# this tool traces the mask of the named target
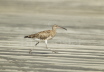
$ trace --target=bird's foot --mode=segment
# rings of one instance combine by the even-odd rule
[[[32,49],[30,49],[29,54],[32,54]]]
[[[59,53],[56,51],[52,51],[52,53]]]

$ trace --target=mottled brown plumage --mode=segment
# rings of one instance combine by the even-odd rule
[[[52,39],[48,37],[54,37],[56,35],[56,31],[54,30],[45,30],[47,31],[42,31],[35,34],[32,34],[28,36],[25,36],[25,38],[36,38],[42,40],[47,40],[49,39],[47,38]]]
[[[46,49],[47,47],[47,40],[52,39],[56,34],[56,30],[57,28],[61,28],[67,30],[66,28],[61,27],[57,25],[53,25],[52,30],[48,30],[39,32],[38,33],[29,35],[24,37],[25,38],[33,38],[39,42],[34,45],[36,45],[42,40],[44,40],[46,44]],[[31,49],[31,51],[32,51],[32,50]]]

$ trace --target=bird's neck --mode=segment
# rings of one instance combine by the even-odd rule
[[[56,28],[52,28],[53,33],[56,34]]]
[[[56,32],[56,28],[51,28],[53,29],[51,30]]]

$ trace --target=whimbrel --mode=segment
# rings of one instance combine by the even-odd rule
[[[47,40],[49,40],[53,38],[56,34],[56,30],[57,28],[61,28],[67,30],[66,28],[58,26],[59,25],[53,25],[52,28],[52,30],[48,30],[39,32],[35,34],[27,35],[29,36],[24,36],[24,38],[32,38],[36,40],[38,42],[34,45],[37,46],[35,45],[39,44],[40,41],[45,41],[46,47],[46,48],[50,49],[47,47]],[[28,52],[31,53],[32,49]],[[57,52],[53,51],[51,52],[55,52],[55,53]]]

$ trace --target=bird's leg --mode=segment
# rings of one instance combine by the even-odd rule
[[[32,49],[30,49],[29,54],[32,54]]]
[[[33,50],[35,46],[34,45],[33,49],[30,49],[29,54],[32,54],[32,50]]]
[[[54,53],[58,53],[55,51],[54,51],[47,47],[47,40],[45,40],[46,48],[50,50]]]
[[[30,48],[29,54],[32,54],[32,50],[35,48],[31,49]],[[38,43],[39,45],[39,42],[38,41],[35,45],[36,47]]]
[[[35,45],[36,47],[38,43],[39,45],[39,42],[38,41]]]
[[[47,40],[45,40],[46,47],[48,50],[47,44]]]

